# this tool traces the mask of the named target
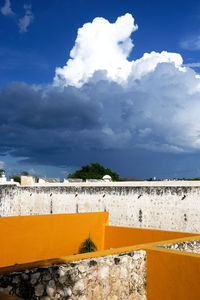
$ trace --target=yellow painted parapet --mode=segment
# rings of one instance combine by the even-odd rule
[[[60,257],[77,254],[80,244],[90,235],[99,250],[103,250],[104,246],[104,228],[108,223],[108,212],[101,212],[99,213],[64,214],[54,215],[22,216],[18,217],[8,217],[0,218],[1,245],[0,250],[0,267],[4,267],[19,264],[50,259]]]
[[[181,300],[196,300],[200,299],[200,256],[199,254],[176,251],[160,248],[156,248],[152,248],[146,249],[147,257],[147,292],[148,300],[174,300],[172,299]]]
[[[0,218],[1,243],[0,252],[0,273],[7,273],[37,267],[70,262],[84,259],[134,251],[147,248],[166,243],[180,242],[187,239],[197,239],[196,234],[148,229],[108,226],[108,212],[101,212],[99,213],[63,214],[55,215],[47,215],[15,217],[10,217]],[[97,246],[98,250],[97,252],[82,254],[77,254],[80,244],[90,234],[92,239]]]
[[[105,243],[104,248],[107,249],[112,248],[117,248],[127,246],[131,246],[136,245],[156,242],[170,240],[179,238],[183,238],[192,236],[196,236],[197,234],[183,232],[169,231],[161,230],[149,229],[133,228],[129,227],[107,226],[105,228]]]
[[[108,226],[108,213],[104,212],[102,213],[90,213],[51,215],[15,217],[8,217],[0,218],[1,245],[0,250],[0,274],[5,274],[28,269],[72,262],[85,259],[136,251],[137,250],[145,250],[147,261],[147,300],[196,300],[200,299],[200,254],[198,254],[157,247],[161,245],[176,244],[187,241],[200,240],[200,234],[159,230]],[[89,233],[92,239],[98,248],[98,251],[84,254],[77,254],[80,245],[83,240],[88,237]]]

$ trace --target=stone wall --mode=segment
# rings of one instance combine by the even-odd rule
[[[188,232],[200,232],[200,185],[196,186],[192,183],[183,182],[179,184],[175,182],[169,183],[158,182],[150,183],[146,182],[140,183],[111,183],[73,183],[41,186],[37,185],[30,187],[5,186],[0,186],[0,216],[47,214],[74,213],[109,211],[109,224],[113,225],[170,230]],[[4,191],[2,195],[2,187]]]
[[[132,252],[89,259],[63,264],[17,272],[6,275],[0,275],[0,292],[4,292],[21,297],[27,300],[34,299],[51,300],[49,299],[90,300],[146,300],[146,256],[145,251],[140,250]]]
[[[187,241],[179,243],[172,244],[168,245],[161,246],[161,247],[171,249],[182,251],[197,253],[200,253],[200,240],[194,240],[190,241]]]
[[[21,214],[19,200],[19,190],[17,185],[13,184],[6,185],[6,184],[1,185],[0,183],[0,217],[4,216],[19,215]]]

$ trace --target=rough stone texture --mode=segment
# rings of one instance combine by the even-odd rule
[[[13,184],[6,185],[6,184],[1,185],[0,183],[0,217],[5,216],[14,216],[21,215],[21,211],[19,201],[19,190],[17,185]]]
[[[161,247],[171,249],[173,249],[181,251],[191,252],[196,253],[200,253],[200,240],[191,240],[193,241],[189,241],[178,243],[168,245],[158,246]]]
[[[44,186],[38,185],[30,187],[24,187],[12,185],[0,185],[0,216],[28,215],[39,214],[80,213],[83,212],[92,212],[109,211],[109,225],[124,226],[170,230],[186,232],[200,232],[200,184],[192,182],[171,182],[142,182],[120,183],[116,182],[108,183],[70,183]]]
[[[146,300],[146,256],[145,251],[140,250],[132,252],[96,258],[88,259],[71,263],[56,265],[48,267],[34,269],[0,276],[0,291],[21,297],[27,300],[32,299],[50,300],[53,299],[90,300]]]

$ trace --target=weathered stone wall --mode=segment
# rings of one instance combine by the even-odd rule
[[[19,197],[18,199],[19,193],[18,186],[14,184],[5,185],[7,184],[5,184],[1,185],[0,183],[0,217],[5,216],[19,215],[21,214],[19,202]]]
[[[187,241],[179,243],[172,244],[168,245],[161,246],[161,247],[171,249],[182,251],[197,253],[200,253],[200,240],[194,240],[190,241]]]
[[[95,258],[47,267],[23,271],[0,276],[0,291],[21,297],[27,300],[32,299],[39,299],[48,300],[52,299],[91,300],[146,300],[146,256],[145,251],[140,250],[135,252],[123,253],[121,254]]]
[[[71,213],[90,212],[109,211],[109,225],[115,225],[170,230],[188,232],[200,232],[200,185],[195,187],[194,183],[180,183],[178,186],[176,182],[168,183],[158,182],[153,184],[147,182],[143,183],[85,183],[67,184],[25,187],[3,186],[3,197],[0,196],[0,216],[19,215]]]

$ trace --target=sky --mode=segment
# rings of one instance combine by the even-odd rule
[[[4,168],[9,176],[27,170],[31,175],[63,178],[83,165],[97,162],[117,172],[121,177],[133,176],[139,179],[154,177],[161,179],[174,178],[200,177],[200,1],[196,0],[187,1],[171,0],[166,1],[148,0],[103,0],[99,1],[85,0],[0,0],[0,168]]]

